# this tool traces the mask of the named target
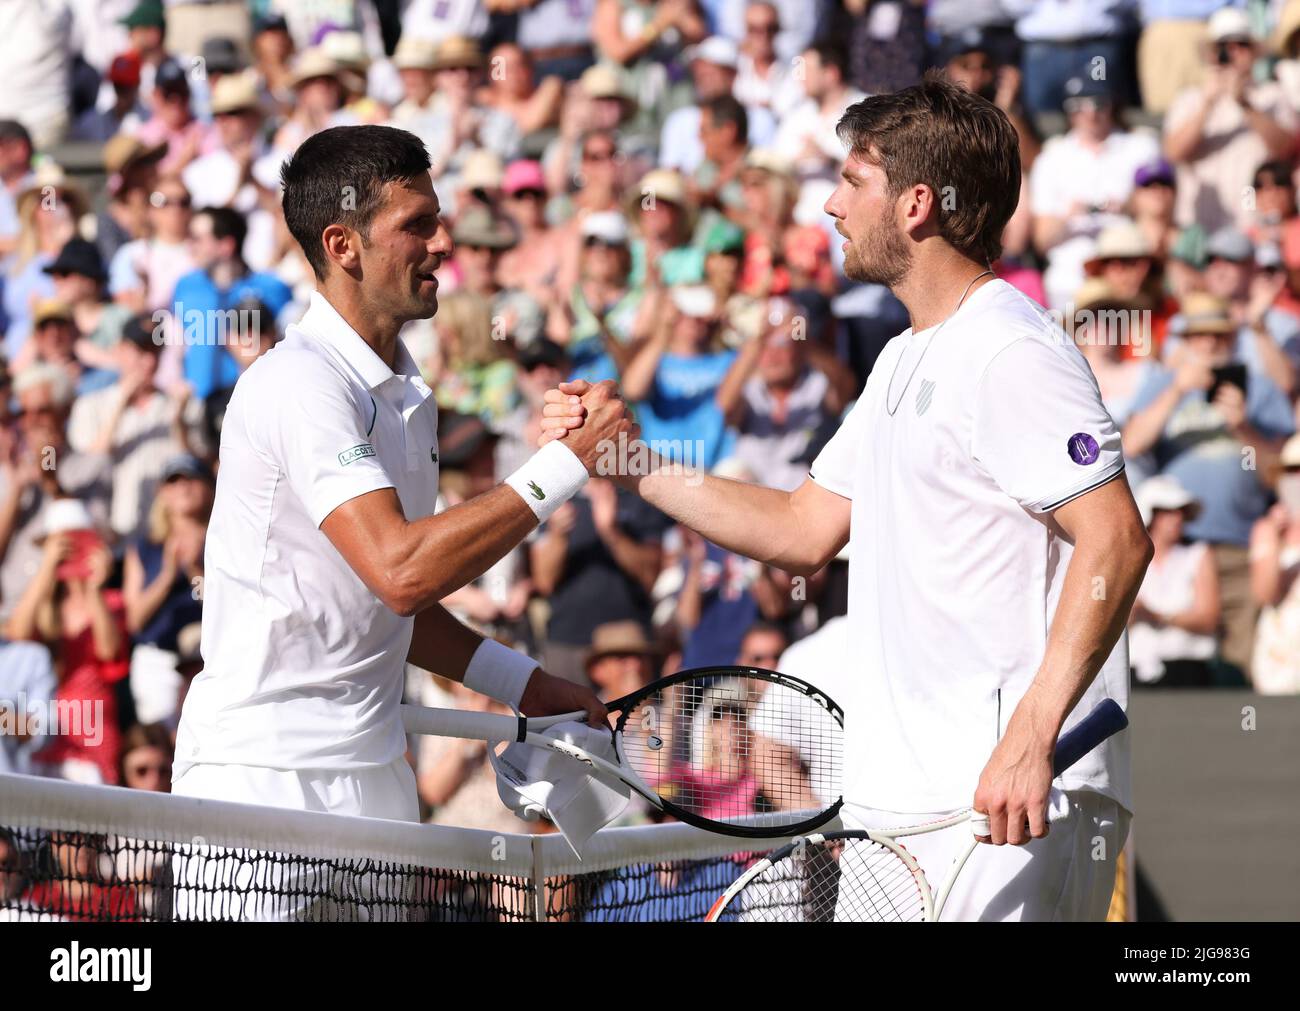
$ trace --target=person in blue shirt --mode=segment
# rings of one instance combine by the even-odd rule
[[[1205,292],[1185,297],[1177,327],[1182,344],[1169,364],[1153,365],[1137,394],[1123,432],[1123,454],[1131,459],[1150,452],[1159,471],[1177,479],[1203,505],[1199,517],[1186,525],[1186,537],[1212,543],[1221,587],[1224,629],[1221,656],[1248,676],[1256,612],[1250,595],[1248,545],[1252,525],[1268,509],[1272,494],[1263,476],[1273,472],[1284,440],[1296,429],[1289,399],[1255,361],[1240,355],[1238,328],[1227,302]]]
[[[653,333],[629,363],[622,380],[625,398],[634,404],[643,440],[664,458],[692,466],[709,468],[731,453],[735,433],[728,429],[716,395],[737,353],[733,350],[715,350],[719,311],[712,289],[702,285],[674,286]]]
[[[31,756],[42,745],[49,730],[48,719],[49,706],[56,693],[57,683],[48,650],[42,644],[31,642],[15,642],[0,638],[0,728],[0,774],[32,774]]]
[[[251,295],[278,316],[292,300],[292,289],[271,273],[249,271],[241,252],[247,232],[247,222],[241,213],[230,208],[208,207],[196,212],[190,224],[191,253],[198,268],[178,279],[173,297],[173,318],[185,347],[183,372],[196,397],[206,400],[213,392],[232,386],[241,374],[239,364],[227,346],[239,337],[237,305]]]

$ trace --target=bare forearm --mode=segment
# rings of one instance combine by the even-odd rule
[[[1268,331],[1261,328],[1252,330],[1251,338],[1255,341],[1259,357],[1269,378],[1289,397],[1294,392],[1296,376],[1293,364]]]
[[[122,639],[121,632],[106,604],[100,591],[96,591],[90,594],[90,604],[92,635],[96,657],[102,662],[112,661],[118,657],[122,647]]]
[[[1171,413],[1182,396],[1182,392],[1171,386],[1165,391],[1148,407],[1134,414],[1124,428],[1122,435],[1122,447],[1126,456],[1131,457],[1138,456],[1150,450],[1157,442]]]
[[[1078,542],[1066,574],[1060,601],[1050,629],[1044,659],[1025,697],[1034,720],[1045,722],[1048,739],[1058,737],[1061,726],[1112,651],[1127,621],[1149,560],[1150,541],[1116,536]]]
[[[720,547],[796,573],[805,573],[820,567],[825,560],[802,528],[800,518],[791,507],[791,493],[710,476],[655,459],[656,464],[647,476],[622,479],[624,483],[650,504]]]
[[[15,604],[4,632],[6,638],[21,641],[41,641],[39,617],[43,605],[52,600],[54,593],[55,581],[52,569],[43,567],[21,595]]]
[[[424,802],[436,808],[448,803],[459,791],[486,757],[486,751],[480,742],[449,741],[445,751],[432,766],[420,774],[418,782],[418,791]]]
[[[126,603],[128,629],[133,633],[137,633],[154,616],[165,601],[175,580],[176,570],[164,570],[139,593],[127,596]]]
[[[660,333],[651,338],[631,360],[623,372],[623,391],[625,398],[631,401],[640,401],[648,397],[653,387],[654,378],[667,343],[667,335]]]
[[[615,528],[600,534],[602,540],[610,552],[618,566],[648,592],[653,586],[657,578],[662,557],[662,548],[656,544],[643,544],[628,536],[622,530]]]
[[[1271,158],[1284,158],[1290,153],[1293,143],[1291,135],[1279,125],[1275,119],[1267,114],[1257,110],[1244,102],[1242,106],[1245,119],[1249,125],[1263,140]]]
[[[405,535],[393,549],[395,571],[392,577],[398,599],[407,603],[412,613],[425,609],[479,576],[520,543],[537,524],[536,516],[512,488],[503,485],[442,513],[406,524]]]
[[[761,341],[751,340],[744,345],[728,370],[715,395],[715,400],[719,409],[730,424],[736,424],[744,386],[756,368],[761,347]]]
[[[483,637],[458,620],[439,603],[421,611],[415,622],[406,660],[415,666],[454,681],[462,682],[471,659],[483,641]]]
[[[21,500],[22,488],[15,482],[4,497],[0,501],[0,561],[2,561],[7,553],[15,528]]]
[[[698,625],[701,613],[701,577],[700,564],[692,562],[688,567],[682,590],[679,594],[675,613],[678,628],[687,634]]]
[[[567,537],[553,533],[548,533],[533,545],[531,556],[534,580],[539,593],[545,596],[552,594],[563,576],[567,546]]]
[[[1170,131],[1164,141],[1164,153],[1169,160],[1176,162],[1190,160],[1194,155],[1202,139],[1205,123],[1211,104],[1204,100],[1192,115],[1182,124]]]

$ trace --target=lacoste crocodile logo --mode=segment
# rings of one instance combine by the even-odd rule
[[[546,497],[545,493],[535,482],[529,481],[528,486],[533,496],[540,501],[544,500]]]

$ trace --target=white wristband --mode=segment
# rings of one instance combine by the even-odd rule
[[[470,689],[510,706],[517,711],[531,674],[541,666],[531,658],[492,639],[485,639],[475,651],[464,675],[463,684]]]
[[[559,440],[553,440],[545,445],[521,467],[503,482],[513,489],[533,511],[540,522],[545,522],[555,510],[579,491],[587,482],[589,475],[585,466],[572,451]]]

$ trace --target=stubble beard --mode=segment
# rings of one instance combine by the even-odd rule
[[[859,240],[851,240],[845,252],[844,273],[849,279],[857,282],[882,285],[894,289],[906,276],[912,267],[912,254],[901,232],[888,220],[880,220],[870,227]]]

